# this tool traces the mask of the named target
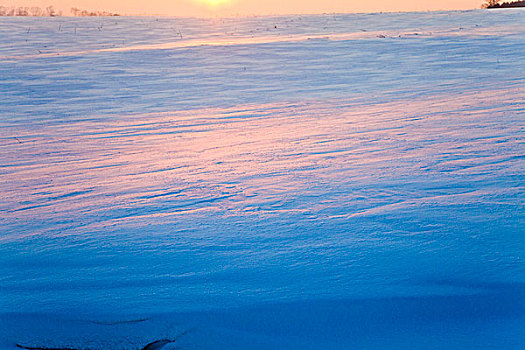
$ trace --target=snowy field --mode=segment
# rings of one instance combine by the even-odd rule
[[[525,107],[525,11],[520,10],[299,16],[222,19],[132,18],[0,18],[0,349],[24,347],[105,350],[139,350],[157,339],[173,339],[164,349],[525,349],[525,177]]]

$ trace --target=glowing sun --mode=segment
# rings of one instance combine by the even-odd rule
[[[196,0],[197,2],[205,5],[212,8],[215,8],[229,3],[233,1],[231,0]]]

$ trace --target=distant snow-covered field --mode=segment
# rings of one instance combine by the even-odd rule
[[[154,340],[180,338],[162,349],[525,349],[524,127],[525,123],[525,11],[518,10],[198,19],[135,17],[83,18],[0,18],[0,349],[16,349],[16,344],[34,348],[140,349]]]

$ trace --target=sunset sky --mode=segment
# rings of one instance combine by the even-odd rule
[[[45,6],[52,5],[68,14],[71,7],[92,10],[108,11],[130,15],[158,15],[207,17],[224,16],[313,13],[403,11],[417,11],[463,9],[470,9],[479,8],[483,2],[482,0],[368,0],[237,0],[132,0],[125,1],[121,0],[0,0],[0,5],[7,6]]]

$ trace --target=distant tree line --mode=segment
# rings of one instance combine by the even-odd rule
[[[53,6],[48,6],[44,8],[36,7],[10,7],[0,6],[0,16],[21,16],[50,17],[61,16],[63,15],[62,11],[55,10]],[[74,16],[84,17],[93,16],[119,16],[119,14],[112,13],[104,11],[91,11],[83,10],[76,8],[71,8],[71,14]]]
[[[28,16],[47,17],[62,16],[62,11],[56,11],[53,6],[49,6],[45,8],[35,7],[10,7],[0,6],[0,16]]]
[[[84,17],[95,16],[119,16],[119,14],[103,11],[92,11],[82,10],[75,7],[71,8],[71,14],[74,16],[80,16]]]
[[[501,0],[487,0],[483,6],[481,7],[490,9],[493,8],[510,8],[521,7],[525,7],[525,2],[524,0],[520,0],[511,2],[506,2],[500,3]]]

